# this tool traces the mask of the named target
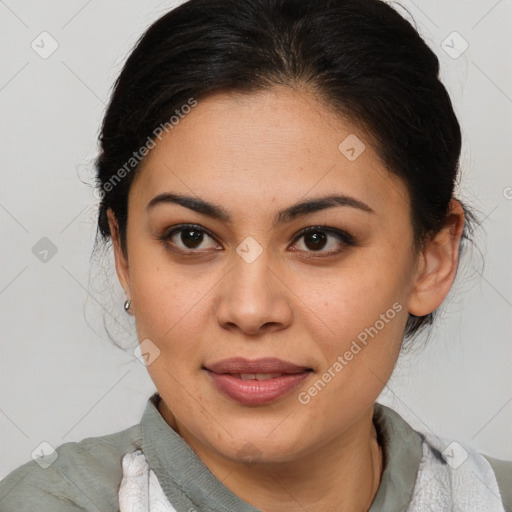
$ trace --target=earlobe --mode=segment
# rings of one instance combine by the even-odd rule
[[[109,224],[113,248],[114,252],[116,272],[121,285],[129,299],[131,297],[128,264],[127,260],[122,250],[118,224],[116,219],[110,207],[107,211],[107,216]]]
[[[416,316],[425,316],[437,309],[442,303],[451,288],[457,272],[460,243],[464,226],[464,212],[459,201],[452,199],[448,216],[445,224],[441,231],[430,240],[422,252],[416,274],[414,288],[411,294],[408,305],[408,312]]]

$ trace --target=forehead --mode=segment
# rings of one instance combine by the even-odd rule
[[[311,93],[282,87],[275,87],[267,91],[249,94],[226,92],[212,94],[202,99],[165,134],[144,160],[132,185],[137,202],[147,203],[157,194],[168,191],[177,191],[206,198],[220,204],[250,204],[254,206],[270,200],[278,207],[305,197],[337,192],[357,197],[376,210],[383,208],[408,211],[408,196],[404,182],[386,169],[375,151],[373,139],[356,124],[337,115]]]

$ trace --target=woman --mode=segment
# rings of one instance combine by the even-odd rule
[[[510,485],[512,462],[482,456],[471,446],[413,430],[394,410],[375,402],[392,372],[404,342],[428,326],[454,283],[462,240],[470,235],[472,215],[453,195],[461,144],[460,129],[449,98],[438,77],[438,60],[409,23],[381,0],[190,0],[162,17],[142,36],[119,77],[103,124],[97,174],[101,201],[98,220],[99,242],[112,241],[118,278],[127,296],[124,309],[135,317],[141,356],[158,391],[150,398],[140,424],[114,434],[59,446],[56,460],[33,461],[12,472],[0,483],[1,510],[202,511],[425,511],[430,510],[503,511],[512,507]]]

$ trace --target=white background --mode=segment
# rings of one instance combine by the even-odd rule
[[[148,25],[175,4],[163,1],[89,0],[31,2],[22,0],[0,1],[0,36],[1,168],[0,211],[1,241],[0,304],[1,325],[0,390],[0,478],[29,459],[34,449],[44,440],[56,447],[63,443],[122,430],[138,422],[148,398],[155,389],[143,365],[130,354],[112,346],[103,327],[103,314],[111,327],[118,323],[115,338],[129,343],[135,341],[133,319],[122,311],[124,296],[116,278],[111,254],[90,262],[95,229],[97,201],[90,186],[94,171],[91,163],[97,151],[96,141],[111,87],[135,41]],[[416,0],[403,2],[416,21],[418,29],[440,58],[443,80],[451,96],[463,131],[462,180],[458,194],[484,218],[477,237],[486,262],[483,268],[478,254],[468,255],[450,295],[444,315],[431,334],[426,350],[400,359],[395,372],[379,399],[399,412],[415,428],[472,443],[481,451],[499,458],[512,459],[512,279],[511,275],[512,177],[510,170],[512,147],[511,0]],[[60,46],[48,59],[42,59],[30,46],[42,31],[48,31]],[[442,41],[456,30],[470,46],[459,58],[453,59],[442,49]],[[50,238],[58,252],[44,264],[31,251],[42,237]]]

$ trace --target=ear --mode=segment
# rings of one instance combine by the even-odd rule
[[[440,232],[429,242],[422,252],[416,274],[414,286],[408,302],[408,312],[416,316],[424,316],[434,311],[440,306],[447,295],[454,281],[458,265],[460,242],[463,231],[465,219],[463,208],[459,201],[452,199],[450,203],[450,211],[446,223]]]
[[[112,239],[112,243],[114,251],[116,272],[121,285],[123,288],[127,297],[131,297],[129,273],[128,261],[123,252],[121,246],[121,242],[118,224],[114,214],[110,208],[108,208],[107,215]]]

